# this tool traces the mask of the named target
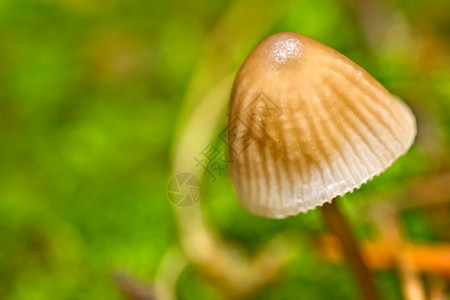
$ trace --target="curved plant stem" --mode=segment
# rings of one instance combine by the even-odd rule
[[[355,240],[345,217],[341,213],[335,203],[337,199],[335,199],[330,203],[323,204],[322,211],[326,223],[332,233],[338,237],[341,243],[344,253],[358,283],[359,283],[363,295],[363,299],[379,299],[378,293],[372,278],[370,272],[361,255],[361,253]]]

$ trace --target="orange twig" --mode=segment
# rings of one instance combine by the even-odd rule
[[[403,250],[405,254],[409,256],[416,271],[434,275],[442,276],[450,278],[450,243],[419,244],[407,243]],[[368,266],[373,269],[385,269],[392,268],[395,264],[395,257],[386,241],[382,240],[372,242],[367,242],[362,245],[362,255]],[[329,235],[325,235],[319,238],[319,245],[324,255],[329,259],[339,262],[343,260],[343,254],[339,242],[334,236]]]

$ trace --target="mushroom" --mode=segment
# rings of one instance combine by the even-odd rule
[[[415,118],[410,109],[396,97],[392,95],[363,69],[346,57],[333,49],[310,38],[293,32],[281,32],[268,37],[258,44],[242,65],[235,79],[231,98],[228,129],[229,169],[233,185],[242,205],[253,214],[269,218],[285,218],[321,206],[331,228],[341,239],[343,246],[353,243],[346,252],[353,259],[353,269],[361,277],[368,276],[369,272],[364,265],[347,224],[334,203],[325,205],[337,197],[352,191],[385,170],[399,157],[407,152],[414,140],[416,132]],[[373,284],[365,288],[365,299],[374,298]],[[360,282],[363,286],[371,278],[360,278]]]

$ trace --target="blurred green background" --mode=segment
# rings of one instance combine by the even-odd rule
[[[448,1],[402,0],[358,1],[354,0],[256,1],[175,1],[1,0],[0,5],[0,299],[123,299],[123,292],[114,279],[115,272],[127,272],[151,285],[166,252],[178,247],[180,239],[172,206],[166,195],[177,141],[198,102],[225,78],[234,73],[257,42],[269,35],[281,31],[295,31],[325,43],[351,58],[412,107],[418,120],[418,137],[412,149],[381,177],[377,177],[358,193],[343,197],[342,205],[361,238],[370,237],[374,230],[363,218],[373,199],[398,192],[411,180],[448,171],[450,166],[450,21]],[[358,297],[358,289],[345,265],[325,262],[317,252],[313,239],[325,231],[320,215],[316,211],[279,221],[260,219],[250,215],[239,206],[226,173],[214,180],[206,177],[203,183],[202,209],[208,222],[224,239],[240,245],[249,256],[274,236],[294,235],[298,248],[292,261],[277,282],[249,296],[253,299],[346,299]],[[222,299],[221,290],[203,276],[194,265],[188,263],[181,273],[175,291],[178,299]],[[436,228],[430,215],[421,208],[403,213],[408,239],[415,241],[450,241],[445,228]],[[385,299],[402,299],[400,283],[394,270],[376,272],[376,279]],[[226,113],[224,109],[213,125],[205,114],[204,127],[215,128],[214,137],[225,127]],[[226,107],[221,99],[217,106]]]

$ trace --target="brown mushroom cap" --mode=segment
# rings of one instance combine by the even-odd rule
[[[312,209],[330,201],[335,197],[352,191],[383,171],[408,150],[413,142],[416,132],[415,119],[410,109],[396,97],[392,95],[363,69],[346,57],[329,47],[305,36],[290,32],[282,32],[264,39],[250,54],[238,72],[234,83],[230,107],[228,137],[231,178],[237,194],[244,207],[254,214],[271,218],[282,218]]]

